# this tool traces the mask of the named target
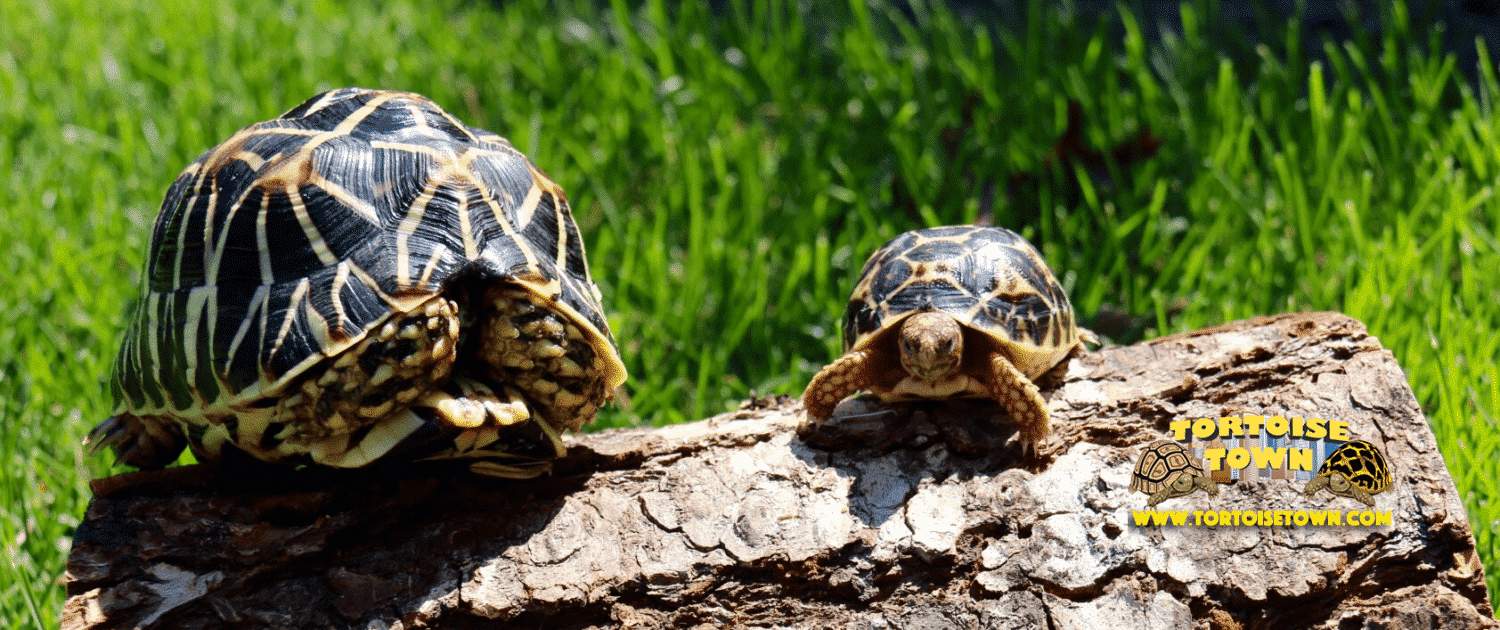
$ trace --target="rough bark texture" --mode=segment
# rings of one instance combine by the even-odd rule
[[[440,467],[332,474],[237,473],[240,477],[130,483],[92,501],[71,553],[63,628],[171,627],[468,628],[503,626],[522,628],[1317,628],[1496,627],[1466,516],[1432,435],[1395,359],[1358,322],[1338,314],[1316,313],[1257,319],[1127,347],[1106,348],[1077,360],[1046,387],[1056,430],[1038,458],[1022,458],[1013,430],[993,405],[961,403],[891,412],[871,403],[845,402],[847,416],[799,438],[800,405],[786,400],[755,400],[740,411],[692,424],[578,436],[553,476],[532,482],[489,481]],[[1372,509],[1391,512],[1390,526],[1138,526],[1131,511],[1145,509],[1146,495],[1128,489],[1140,447],[1166,436],[1174,420],[1244,414],[1293,415],[1348,421],[1352,435],[1382,449],[1396,480]],[[1303,481],[1253,478],[1222,484],[1216,498],[1200,492],[1161,503],[1163,510],[1363,510],[1353,498],[1301,495]]]

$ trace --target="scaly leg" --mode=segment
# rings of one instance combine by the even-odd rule
[[[462,459],[472,461],[471,469],[482,474],[515,478],[534,477],[549,470],[552,460],[565,454],[560,433],[546,420],[533,415],[521,393],[510,385],[494,387],[466,377],[457,377],[417,398],[407,410],[375,425],[371,430],[354,435],[337,436],[309,445],[315,462],[338,467],[358,467],[381,461]]]
[[[459,329],[458,304],[439,295],[410,312],[396,315],[372,330],[358,344],[331,358],[319,372],[310,372],[298,387],[276,402],[276,408],[266,421],[295,424],[295,440],[310,442],[349,434],[399,415],[416,399],[447,379],[455,361]]]
[[[139,416],[123,413],[107,419],[94,428],[85,439],[84,443],[92,454],[111,447],[117,455],[117,462],[146,470],[159,469],[175,461],[187,444],[181,425],[169,418],[150,416]]]
[[[812,379],[803,394],[803,402],[809,419],[816,421],[826,420],[832,413],[837,404],[846,397],[866,388],[875,383],[875,373],[868,360],[868,353],[864,351],[854,351],[844,355],[833,363],[826,366]]]
[[[990,358],[991,374],[986,383],[992,397],[1000,403],[1019,426],[1019,436],[1023,450],[1029,455],[1034,455],[1050,432],[1049,412],[1037,386],[1023,374],[1002,354],[994,353]]]

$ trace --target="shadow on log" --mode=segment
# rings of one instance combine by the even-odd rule
[[[604,628],[1277,628],[1496,627],[1466,515],[1435,442],[1397,362],[1359,322],[1336,313],[1309,313],[1256,319],[1126,347],[1106,348],[1074,362],[1048,391],[1056,431],[1038,458],[1022,459],[1011,428],[992,404],[962,403],[888,410],[875,404],[845,403],[856,412],[799,438],[800,404],[775,398],[753,401],[738,411],[693,424],[577,436],[552,477],[527,483],[487,480],[444,467],[284,475],[168,484],[130,484],[92,501],[69,558],[63,628],[214,627],[423,628]],[[1223,477],[1216,497],[1200,492],[1165,500],[1156,509],[1185,515],[1185,525],[1139,523],[1148,495],[1128,489],[1143,446],[1169,437],[1173,421],[1249,415],[1315,417],[1347,423],[1350,438],[1369,441],[1384,453],[1395,482],[1369,506],[1327,491],[1308,497],[1290,470],[1251,467]],[[1303,524],[1297,515],[1326,514],[1389,516],[1389,524]],[[1246,524],[1247,519],[1279,518],[1282,524]]]

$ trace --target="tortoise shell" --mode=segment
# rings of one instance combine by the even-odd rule
[[[1389,488],[1394,481],[1383,455],[1373,444],[1362,440],[1356,440],[1344,444],[1334,451],[1322,464],[1317,473],[1316,477],[1330,477],[1336,473],[1340,473],[1354,486],[1372,495],[1377,494]]]
[[[401,353],[425,343],[431,349],[407,361],[424,380],[422,390],[461,401],[484,400],[492,411],[517,402],[535,403],[529,385],[458,379],[464,359],[489,341],[472,340],[465,329],[478,317],[511,317],[568,347],[566,361],[584,375],[575,415],[546,413],[528,440],[541,440],[540,452],[561,451],[557,430],[578,428],[626,377],[586,262],[582,240],[561,189],[511,144],[494,133],[465,125],[421,94],[348,88],[319,94],[275,119],[246,127],[190,164],[170,187],[156,221],[144,273],[144,293],[122,345],[111,382],[117,413],[90,436],[116,440],[134,440],[151,433],[170,452],[169,432],[181,431],[200,458],[215,459],[224,445],[234,445],[261,459],[354,466],[370,463],[401,444],[423,457],[442,457],[431,436],[443,433],[449,455],[455,444],[496,443],[475,456],[509,457],[503,439],[453,435],[398,409],[424,393],[400,393],[379,383],[394,382],[381,360],[400,368]],[[358,402],[396,419],[358,427],[342,427],[327,403],[307,402],[323,427],[311,432],[276,414],[302,391],[315,393],[331,387],[360,392]],[[143,451],[126,463],[157,468],[177,455]],[[447,364],[415,364],[434,357],[451,361],[456,353],[460,363],[449,380]],[[532,425],[523,409],[502,421]],[[547,369],[527,363],[533,378]]]
[[[1155,493],[1172,480],[1173,476],[1185,471],[1198,476],[1205,476],[1202,467],[1180,443],[1168,440],[1160,440],[1148,446],[1139,457],[1134,468],[1130,490],[1151,494]]]
[[[948,226],[911,231],[894,238],[869,258],[849,302],[844,319],[844,351],[871,346],[908,316],[925,311],[940,311],[952,315],[959,323],[1004,345],[1014,366],[1028,378],[1035,378],[1065,359],[1082,342],[1070,300],[1036,249],[1015,232],[1003,228],[982,226]]]

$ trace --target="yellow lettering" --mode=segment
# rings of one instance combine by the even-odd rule
[[[1327,434],[1324,420],[1319,418],[1309,418],[1306,422],[1306,429],[1304,437],[1308,439],[1323,439]]]
[[[1215,424],[1213,420],[1209,418],[1201,418],[1194,421],[1192,428],[1193,435],[1200,440],[1205,440],[1210,439],[1214,436]]]
[[[1276,513],[1276,525],[1281,526],[1289,525],[1292,518],[1292,511],[1288,510],[1278,510]]]
[[[1218,516],[1219,512],[1215,511],[1207,511],[1204,516],[1204,524],[1208,526],[1216,526],[1218,523]]]
[[[1265,427],[1268,434],[1274,437],[1282,437],[1287,433],[1288,427],[1288,423],[1286,418],[1282,416],[1273,416],[1266,419],[1266,423]]]
[[[1219,418],[1219,435],[1223,437],[1241,437],[1244,433],[1241,426],[1239,417],[1231,416]]]
[[[1286,447],[1252,447],[1251,451],[1254,457],[1256,467],[1278,469],[1282,468],[1284,463],[1287,449]]]
[[[1243,415],[1243,422],[1245,429],[1247,435],[1253,437],[1259,435],[1264,421],[1264,416],[1256,415]]]
[[[1299,417],[1292,417],[1292,437],[1302,437],[1303,427],[1303,418]]]
[[[1342,513],[1337,511],[1327,511],[1328,520],[1328,524],[1332,526],[1342,526]]]
[[[1170,429],[1173,433],[1173,438],[1175,441],[1182,442],[1187,440],[1186,434],[1192,423],[1187,420],[1177,420],[1169,424]]]
[[[1313,471],[1312,464],[1314,451],[1310,449],[1298,449],[1294,448],[1289,450],[1288,465],[1289,470],[1296,470]]]
[[[1221,461],[1225,454],[1225,449],[1219,448],[1210,448],[1204,450],[1204,457],[1210,471],[1217,471],[1222,469]]]
[[[1388,526],[1392,524],[1391,511],[1382,511],[1376,513],[1375,525],[1384,525]]]
[[[1311,525],[1320,526],[1324,525],[1327,520],[1327,512],[1320,510],[1311,512],[1309,517]]]
[[[1249,465],[1250,459],[1250,455],[1246,448],[1241,447],[1237,447],[1230,450],[1228,454],[1228,465],[1235,469],[1242,469]]]
[[[1297,510],[1293,517],[1294,524],[1300,527],[1307,525],[1309,518],[1309,514],[1304,510]]]
[[[1346,442],[1350,440],[1348,431],[1349,425],[1347,421],[1332,420],[1328,422],[1329,428],[1329,439],[1335,441]]]
[[[1203,512],[1199,510],[1196,510],[1191,513],[1194,515],[1194,524],[1200,527],[1203,523]]]
[[[1374,512],[1366,510],[1360,513],[1360,524],[1364,526],[1370,526],[1374,524],[1376,519]]]

